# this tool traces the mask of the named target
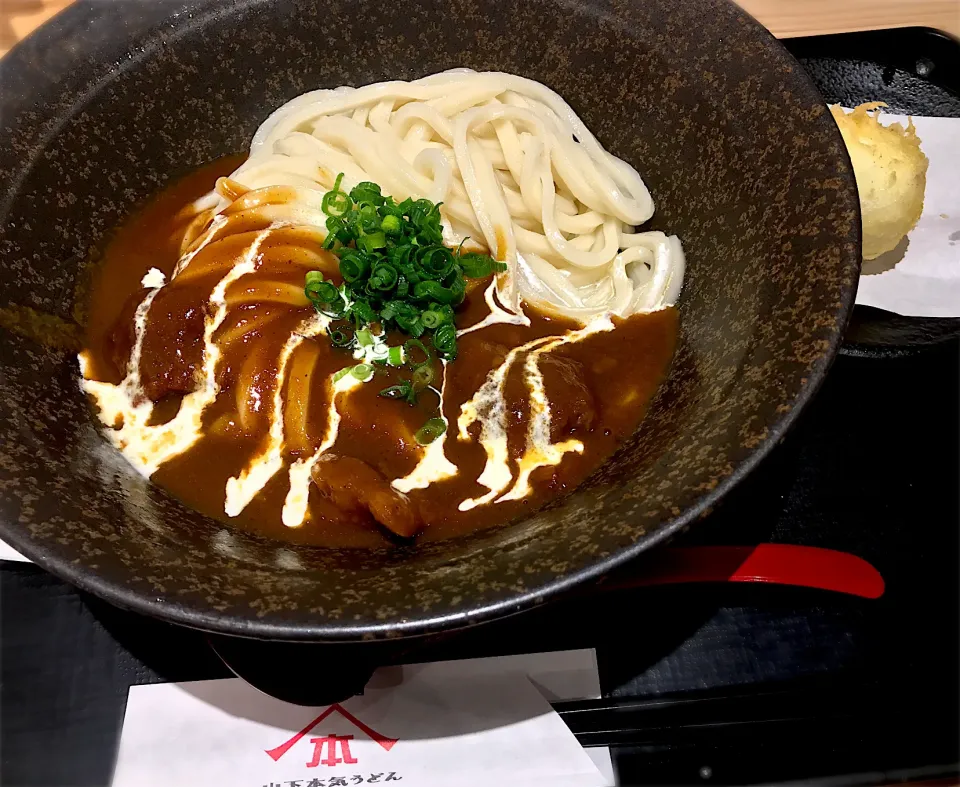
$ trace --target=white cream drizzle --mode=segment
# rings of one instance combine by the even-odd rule
[[[525,451],[519,462],[519,472],[513,488],[494,502],[502,502],[521,499],[531,493],[532,489],[529,483],[530,474],[539,467],[554,466],[560,463],[566,453],[573,452],[582,453],[584,449],[582,442],[575,440],[568,440],[557,443],[551,443],[552,416],[539,363],[540,356],[562,345],[576,342],[596,333],[613,330],[615,326],[609,317],[601,317],[592,321],[581,330],[569,333],[528,353],[524,363],[524,378],[530,392],[530,413]]]
[[[551,443],[551,410],[539,364],[541,354],[614,327],[609,315],[592,319],[585,327],[562,336],[543,337],[511,350],[502,364],[491,372],[473,397],[462,405],[457,423],[459,440],[470,440],[469,427],[478,420],[482,426],[479,441],[488,459],[477,482],[489,490],[485,495],[461,501],[458,509],[465,512],[482,505],[521,499],[531,493],[530,476],[538,467],[558,465],[566,454],[585,450],[578,439]],[[135,315],[135,341],[124,380],[118,385],[83,379],[82,386],[99,405],[101,421],[114,428],[107,435],[141,474],[149,478],[161,465],[190,448],[201,438],[202,414],[220,393],[215,374],[222,353],[212,339],[227,313],[225,293],[232,283],[257,269],[261,245],[277,224],[259,232],[243,256],[217,284],[208,300],[214,311],[205,319],[203,376],[197,390],[184,396],[178,414],[166,424],[148,426],[154,406],[143,394],[139,369],[149,310],[156,295],[166,284],[164,273],[152,267],[142,279],[142,286],[152,289],[140,304]],[[277,380],[266,444],[226,486],[224,510],[231,518],[240,514],[284,464],[283,386],[290,357],[303,340],[325,331],[331,320],[318,314],[301,323],[285,343],[278,360]],[[300,527],[306,520],[314,465],[336,443],[341,419],[337,399],[373,377],[360,381],[351,372],[336,380],[328,376],[329,403],[325,440],[311,457],[294,462],[289,469],[289,489],[284,502],[281,521],[288,527]],[[525,352],[524,379],[529,392],[530,410],[525,450],[515,479],[508,449],[504,387],[511,365]],[[411,473],[392,481],[391,486],[403,494],[458,475],[458,469],[445,455],[446,432],[425,448]],[[503,309],[496,300],[497,283],[494,279],[483,293],[490,312],[481,322],[457,333],[460,337],[496,324],[531,325],[526,315]],[[215,240],[228,219],[218,215],[201,237],[179,261],[170,280],[175,279],[205,246]],[[372,344],[355,350],[353,359],[366,364],[387,358],[389,349],[384,336],[375,336]],[[443,414],[445,374],[439,405],[448,432],[451,425]],[[80,353],[81,375],[87,376],[88,359]]]
[[[384,334],[372,336],[372,343],[365,346],[358,346],[353,353],[353,358],[361,363],[371,364],[377,361],[385,361],[389,356],[389,346],[386,342]]]
[[[443,412],[444,396],[446,388],[446,370],[447,362],[443,360],[443,381],[440,393],[440,418],[444,421],[445,431],[431,443],[426,446],[422,455],[415,468],[407,476],[393,480],[391,487],[405,494],[414,489],[423,489],[436,482],[455,477],[458,473],[458,468],[446,458],[444,448],[449,427],[449,422]]]
[[[226,514],[231,517],[239,515],[244,509],[283,466],[284,428],[283,405],[283,387],[289,360],[295,350],[304,340],[324,332],[329,325],[330,319],[322,314],[315,314],[300,324],[295,332],[286,341],[279,357],[270,423],[266,444],[262,451],[250,460],[239,475],[227,480],[224,508]]]
[[[596,333],[613,330],[614,324],[607,315],[595,318],[582,329],[560,336],[542,337],[512,350],[501,365],[491,372],[473,397],[462,405],[457,424],[459,441],[470,440],[469,427],[478,420],[481,424],[480,443],[488,458],[477,482],[489,490],[485,495],[460,501],[458,509],[465,512],[482,505],[521,499],[531,493],[530,476],[538,467],[558,465],[568,452],[583,453],[583,443],[575,439],[553,443],[550,438],[552,420],[550,406],[539,365],[539,356],[564,344],[576,342]],[[519,462],[519,469],[515,480],[511,467],[506,427],[506,407],[504,387],[510,368],[524,351],[527,355],[524,364],[524,379],[529,390],[530,412],[525,451]],[[426,447],[420,461],[411,473],[392,482],[392,487],[405,494],[457,475],[459,469],[446,458],[444,450],[446,433]],[[484,320],[468,329],[458,332],[458,336],[498,323],[529,325],[529,320],[499,307],[494,297],[497,285],[493,281],[484,294],[491,312]],[[441,415],[449,432],[449,422],[443,414],[445,383],[441,393]]]
[[[175,267],[171,277],[171,280],[180,274],[192,261],[200,251],[216,239],[216,233],[228,223],[228,217],[223,215],[218,215],[214,217],[209,226],[193,244],[191,250],[182,256]]]
[[[141,280],[142,287],[146,288],[155,289],[163,287],[166,282],[166,277],[164,273],[155,267],[151,267]]]
[[[341,419],[336,400],[340,394],[344,394],[365,383],[349,373],[337,380],[332,379],[336,376],[331,374],[327,379],[329,391],[328,419],[324,439],[317,451],[306,460],[300,459],[291,466],[289,472],[289,489],[285,499],[282,511],[282,521],[285,526],[293,528],[301,526],[306,518],[311,486],[311,471],[321,456],[335,444]]]
[[[488,457],[483,471],[476,482],[488,488],[489,492],[481,497],[463,500],[458,507],[460,511],[467,511],[492,501],[509,485],[513,477],[510,467],[506,426],[506,410],[503,389],[510,367],[519,355],[555,338],[543,337],[511,350],[501,365],[489,373],[484,382],[472,398],[461,406],[461,413],[458,419],[458,439],[465,441],[470,439],[468,429],[475,422],[481,422],[480,442]]]
[[[396,490],[406,494],[415,489],[424,489],[437,482],[457,476],[459,469],[445,457],[445,447],[446,433],[425,447],[424,451],[415,468],[407,476],[393,480],[391,486]]]
[[[495,278],[484,292],[484,298],[490,310],[488,316],[476,324],[457,332],[458,338],[494,324],[509,324],[525,326],[531,325],[529,319],[522,311],[518,314],[504,309],[496,301],[497,283]]]
[[[408,493],[415,489],[424,489],[436,482],[455,477],[460,470],[446,458],[445,451],[446,438],[450,425],[444,413],[444,397],[446,386],[446,362],[443,362],[444,370],[444,381],[440,394],[440,416],[444,422],[446,429],[444,433],[426,447],[416,467],[407,476],[393,480],[390,485],[402,493]],[[484,291],[484,298],[490,311],[486,317],[475,325],[457,332],[457,338],[495,324],[509,324],[530,326],[529,318],[523,313],[517,314],[502,308],[496,300],[497,281],[495,277]],[[499,446],[492,450],[499,452]]]
[[[260,245],[271,232],[269,228],[258,233],[243,256],[217,284],[209,299],[214,312],[206,317],[204,327],[204,361],[200,383],[196,390],[184,396],[176,416],[165,424],[149,425],[154,405],[143,395],[139,371],[148,313],[153,300],[163,288],[158,288],[149,293],[137,309],[135,321],[136,335],[125,379],[118,385],[83,379],[81,383],[84,390],[93,397],[99,407],[101,422],[115,428],[107,432],[109,438],[139,472],[150,478],[162,464],[192,447],[202,436],[202,412],[216,399],[219,389],[216,379],[216,370],[221,354],[212,339],[228,312],[225,294],[229,286],[243,276],[257,269]],[[188,255],[190,259],[215,236],[209,231],[198,248]],[[174,276],[187,265],[181,260]]]

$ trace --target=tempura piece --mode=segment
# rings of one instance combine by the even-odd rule
[[[871,111],[887,105],[882,102],[860,104],[850,115],[837,105],[830,107],[851,157],[860,196],[863,230],[863,259],[871,260],[895,248],[904,236],[916,226],[922,212],[928,160],[922,150],[911,119],[906,130],[898,123],[883,127]]]

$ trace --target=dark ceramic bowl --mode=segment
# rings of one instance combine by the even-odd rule
[[[605,572],[695,522],[772,448],[819,386],[837,350],[855,293],[859,259],[859,213],[852,171],[836,128],[805,73],[768,33],[732,5],[718,0],[479,0],[431,0],[403,6],[369,0],[218,0],[191,4],[79,2],[18,47],[0,63],[0,255],[2,342],[0,349],[0,536],[49,571],[122,607],[210,631],[284,640],[345,641],[431,633],[517,612]],[[572,495],[523,521],[455,541],[371,552],[309,549],[259,541],[198,515],[137,476],[102,438],[80,389],[73,344],[82,321],[88,267],[106,234],[141,201],[178,175],[223,154],[242,151],[262,118],[284,101],[311,88],[420,76],[455,66],[512,71],[542,81],[565,97],[609,149],[638,167],[658,204],[654,226],[680,234],[688,253],[689,272],[680,303],[682,336],[674,367],[641,429],[617,455]]]

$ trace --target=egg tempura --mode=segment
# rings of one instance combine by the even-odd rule
[[[928,160],[922,150],[911,119],[906,129],[898,123],[883,127],[872,111],[885,106],[881,101],[859,105],[849,114],[837,105],[830,108],[842,135],[852,161],[860,196],[863,230],[863,259],[871,260],[895,248],[904,236],[916,226],[922,212]]]

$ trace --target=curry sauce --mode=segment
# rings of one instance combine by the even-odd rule
[[[494,323],[460,335],[457,360],[433,363],[434,385],[412,405],[379,395],[398,380],[398,370],[379,364],[368,382],[336,374],[358,362],[350,353],[330,344],[328,325],[303,295],[304,271],[319,270],[336,283],[338,257],[322,249],[322,237],[308,227],[274,225],[270,212],[287,198],[282,187],[263,195],[241,195],[224,213],[227,230],[208,229],[208,239],[184,258],[184,239],[199,218],[189,208],[219,176],[232,172],[238,161],[230,158],[198,171],[159,195],[120,229],[105,252],[93,292],[85,353],[85,377],[104,392],[123,385],[131,367],[136,367],[137,397],[149,407],[149,428],[182,420],[188,405],[196,405],[197,433],[157,466],[145,465],[152,479],[195,510],[271,539],[327,546],[370,546],[398,536],[441,540],[524,516],[581,483],[636,429],[669,366],[677,335],[677,312],[672,308],[611,321],[604,329],[586,333],[578,323],[523,306],[529,325]],[[491,406],[502,425],[510,484],[496,491],[481,482],[491,467],[491,440],[483,437]],[[457,313],[456,326],[462,333],[490,316],[491,280],[473,282]],[[448,428],[432,458],[443,471],[424,473],[426,449],[415,440],[417,430],[440,411]],[[530,457],[530,437],[538,417],[555,455],[543,467]],[[497,402],[482,404],[476,396],[497,373],[502,377]],[[531,386],[535,378],[548,405],[537,410]],[[151,268],[167,283],[161,287],[143,285]],[[532,461],[528,489],[519,482],[526,460]],[[300,503],[294,500],[297,473],[306,490]],[[108,411],[104,397],[93,396],[103,418]],[[405,337],[385,335],[387,344],[398,344]],[[302,504],[303,521],[290,512]],[[107,427],[122,428],[122,416]]]

